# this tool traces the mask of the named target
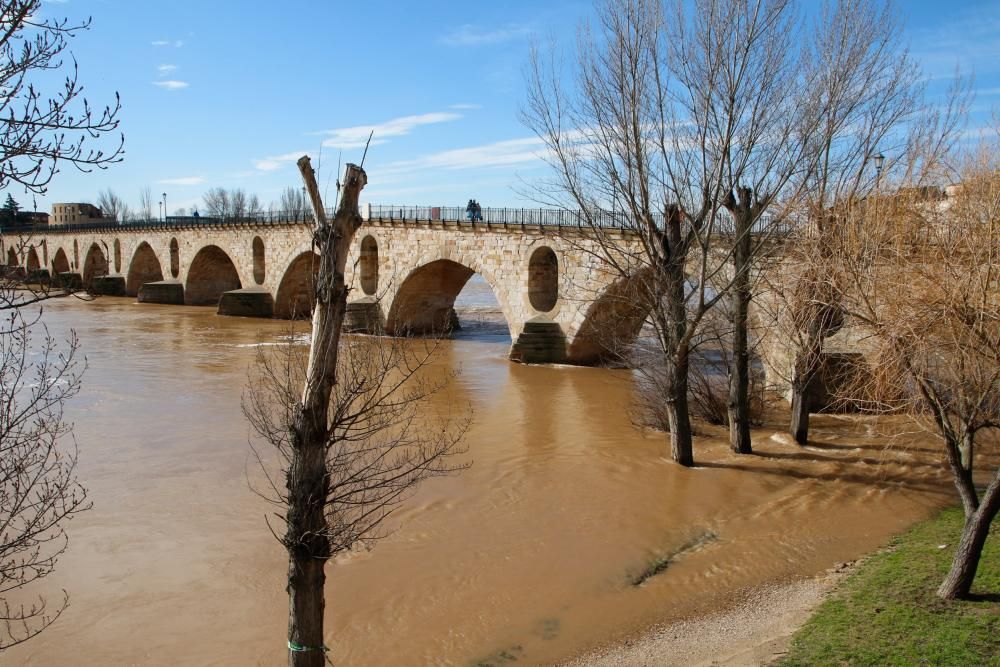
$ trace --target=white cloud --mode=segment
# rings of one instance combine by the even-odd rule
[[[156,40],[151,42],[151,45],[157,47],[162,46],[166,46],[170,44],[170,42],[166,40]]]
[[[157,67],[157,69],[161,76],[165,75],[178,69],[177,65],[169,64],[162,64]]]
[[[193,186],[203,184],[206,180],[201,177],[181,177],[175,178],[164,179],[157,181],[158,184],[180,186]]]
[[[509,41],[526,38],[532,34],[533,30],[526,25],[510,24],[504,27],[491,30],[483,30],[472,24],[465,24],[440,39],[440,43],[450,46],[462,47],[489,44],[496,44]]]
[[[461,110],[472,110],[481,109],[482,105],[478,104],[460,103],[458,104],[453,104],[449,106],[450,109]]]
[[[156,81],[151,83],[157,86],[169,90],[177,90],[189,87],[189,83],[185,81],[173,80],[167,80],[163,81]]]
[[[271,171],[279,169],[283,167],[289,163],[297,161],[302,156],[308,153],[305,151],[296,151],[276,156],[268,157],[254,161],[255,168],[262,171]]]
[[[372,145],[377,145],[385,143],[385,137],[401,136],[409,134],[413,129],[420,126],[452,121],[462,118],[461,114],[446,112],[434,112],[425,114],[400,117],[378,124],[340,128],[324,131],[318,134],[330,136],[323,141],[323,146],[344,149],[350,149],[363,148],[368,140],[370,134],[374,132]]]
[[[385,171],[398,173],[420,171],[428,169],[437,169],[456,170],[531,164],[540,161],[547,151],[544,141],[536,137],[500,141],[480,146],[448,150],[423,156],[418,159],[394,162],[385,166]]]
[[[182,40],[178,40],[174,42],[174,47],[176,48],[180,48],[184,46],[185,42]]]
[[[172,46],[176,48],[180,48],[184,46],[185,42],[182,40],[155,40],[150,42],[151,46],[158,47]]]

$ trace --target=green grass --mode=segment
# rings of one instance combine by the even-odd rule
[[[938,599],[935,592],[947,572],[962,526],[962,512],[951,508],[893,540],[889,549],[874,556],[861,565],[816,612],[807,624],[795,634],[789,654],[776,663],[785,667],[800,665],[951,665],[966,667],[977,665],[1000,665],[1000,526],[994,525],[985,547],[972,592],[977,599],[951,602]]]

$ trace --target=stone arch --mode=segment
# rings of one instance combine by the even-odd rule
[[[67,255],[63,248],[59,248],[56,253],[52,261],[52,266],[54,274],[70,272],[71,268]]]
[[[386,331],[391,335],[427,334],[438,335],[449,332],[454,326],[454,301],[476,271],[469,267],[449,259],[438,259],[422,265],[410,272],[395,294],[386,320]],[[484,275],[501,304],[508,327],[515,334],[502,301],[488,278]]]
[[[126,294],[130,296],[136,296],[142,285],[149,282],[155,282],[164,280],[161,265],[152,247],[146,242],[142,242],[135,251],[129,266],[126,281]]]
[[[72,267],[78,270],[80,266],[78,241],[74,238],[73,245],[73,249],[74,257]]]
[[[376,240],[372,235],[367,235],[361,242],[359,264],[360,283],[363,293],[370,296],[375,295],[378,288],[378,277],[379,270],[378,263],[379,259],[378,252],[378,245]]]
[[[121,274],[121,245],[120,240],[116,238],[113,245],[114,251],[114,269],[116,274]]]
[[[651,310],[644,295],[648,286],[647,280],[652,277],[652,271],[647,268],[631,276],[618,279],[587,307],[584,319],[568,347],[567,362],[587,365],[619,358],[634,342]]]
[[[169,245],[170,261],[170,271],[172,278],[177,278],[180,272],[179,251],[179,245],[176,238],[172,238]]]
[[[226,252],[214,244],[202,247],[195,256],[188,270],[185,288],[185,303],[189,305],[217,305],[221,296],[225,292],[241,288],[242,286],[235,264]]]
[[[314,289],[315,277],[318,272],[320,259],[319,255],[311,251],[301,253],[290,263],[281,280],[276,294],[274,306],[274,316],[283,319],[303,319],[311,316],[314,299]]]
[[[109,267],[107,257],[96,242],[90,245],[85,258],[82,277],[84,287],[89,288],[94,278],[108,275],[109,271]]]
[[[551,311],[555,307],[559,297],[559,273],[558,260],[554,251],[549,246],[541,246],[534,250],[530,256],[528,270],[528,290],[529,302],[535,310],[543,313]]]
[[[257,285],[263,285],[266,275],[265,254],[265,248],[263,240],[259,236],[255,236],[252,243],[253,269],[253,279]]]
[[[9,247],[7,255],[7,265],[11,267],[19,266],[19,261],[17,253],[13,247]]]
[[[26,259],[26,270],[30,272],[35,271],[42,267],[35,247],[33,246],[29,248]]]

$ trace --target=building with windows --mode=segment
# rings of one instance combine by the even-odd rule
[[[89,203],[55,203],[52,208],[52,214],[49,220],[49,225],[57,225],[104,221],[108,219],[103,216],[101,209]]]

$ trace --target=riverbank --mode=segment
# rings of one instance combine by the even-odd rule
[[[566,667],[600,667],[674,665],[776,665],[790,667],[824,664],[876,664],[995,665],[1000,654],[1000,528],[994,527],[983,554],[971,600],[948,602],[936,598],[935,591],[949,566],[962,524],[962,512],[954,507],[892,539],[888,546],[857,564],[840,564],[818,577],[741,591],[725,610],[702,617],[662,625],[634,638],[606,647],[567,663]]]

